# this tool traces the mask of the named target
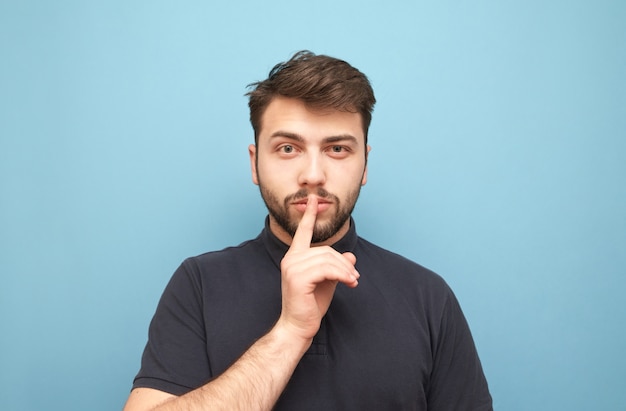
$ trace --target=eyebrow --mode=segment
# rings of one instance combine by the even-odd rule
[[[358,144],[357,138],[349,134],[339,134],[341,135],[330,136],[323,138],[322,142],[326,144],[331,143],[345,142],[346,141],[356,144]],[[303,142],[306,140],[302,136],[296,133],[284,131],[279,130],[271,134],[270,138],[275,138],[280,137],[290,139],[299,142]]]

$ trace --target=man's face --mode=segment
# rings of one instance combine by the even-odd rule
[[[258,138],[257,146],[249,146],[253,182],[260,187],[261,193],[270,213],[270,228],[275,235],[289,245],[306,207],[307,196],[312,193],[318,196],[318,212],[312,243],[332,244],[343,236],[349,229],[349,218],[358,197],[361,187],[367,180],[366,157],[370,147],[366,147],[360,114],[328,110],[311,109],[299,100],[276,96],[268,106],[262,117],[262,125]]]

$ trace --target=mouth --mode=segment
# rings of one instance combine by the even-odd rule
[[[306,205],[308,202],[308,198],[306,197],[301,199],[300,199],[292,202],[293,205]],[[331,201],[323,198],[317,197],[318,206],[320,204],[329,204],[333,202]]]
[[[317,213],[320,213],[330,208],[333,203],[331,200],[319,197],[317,197],[318,207]],[[291,202],[291,205],[294,206],[297,211],[304,214],[308,202],[308,198],[304,197],[306,198],[299,199]]]

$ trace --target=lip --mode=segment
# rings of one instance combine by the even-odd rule
[[[308,198],[309,197],[305,198],[292,202],[292,204],[297,205],[302,204],[306,205],[308,202]],[[317,197],[317,200],[318,204],[327,204],[332,202],[325,199]]]
[[[320,213],[328,209],[332,205],[331,201],[321,198],[317,197],[318,207],[317,213]],[[299,212],[304,213],[308,202],[308,198],[304,198],[299,200],[298,200],[291,203]]]

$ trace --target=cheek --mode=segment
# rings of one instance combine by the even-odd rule
[[[258,178],[263,185],[270,187],[274,191],[280,191],[282,188],[286,188],[293,184],[294,178],[288,168],[272,162],[265,162],[259,161],[257,168],[257,174]]]
[[[366,169],[365,162],[361,161],[348,164],[342,164],[336,173],[339,179],[339,183],[344,186],[352,187],[356,185],[363,185],[366,180]]]

